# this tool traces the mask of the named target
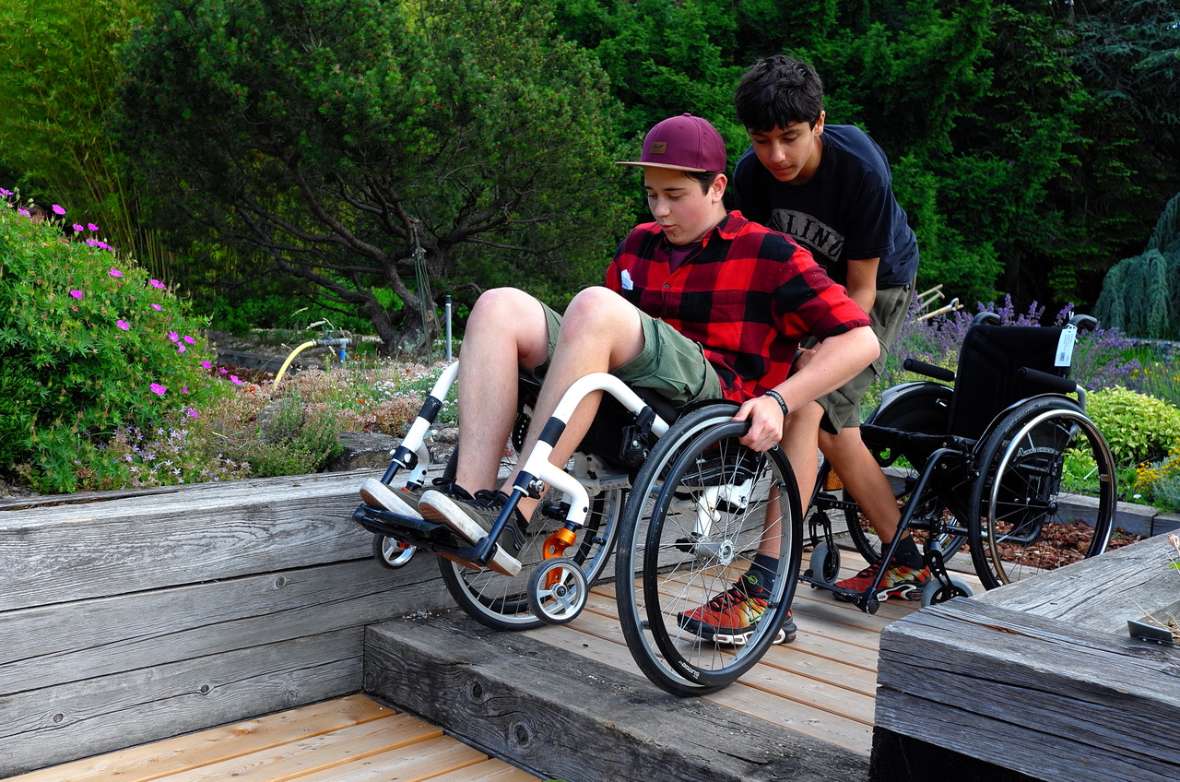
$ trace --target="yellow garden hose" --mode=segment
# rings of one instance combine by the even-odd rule
[[[272,388],[272,392],[277,388],[289,366],[301,351],[317,345],[318,340],[309,340],[296,347],[288,356],[282,365],[275,378],[274,384]]]

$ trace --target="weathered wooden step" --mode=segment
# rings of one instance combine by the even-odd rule
[[[430,617],[430,621],[394,620],[366,628],[364,688],[373,695],[436,722],[459,737],[544,776],[570,780],[636,779],[651,782],[666,780],[863,780],[867,774],[866,757],[701,698],[677,698],[663,692],[640,676],[517,633],[493,631],[459,614]]]

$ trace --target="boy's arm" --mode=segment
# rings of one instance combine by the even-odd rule
[[[871,313],[876,298],[876,281],[880,258],[876,257],[870,259],[856,260],[848,260],[847,265],[847,295],[860,306],[866,314]]]
[[[859,326],[843,333],[828,337],[819,344],[806,364],[774,389],[781,395],[790,410],[796,410],[847,383],[879,357],[879,342],[869,326]],[[745,401],[733,420],[751,419],[750,429],[740,442],[759,452],[769,449],[782,440],[785,417],[777,401],[769,396],[761,396]]]

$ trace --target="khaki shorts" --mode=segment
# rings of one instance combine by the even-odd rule
[[[700,344],[689,339],[664,322],[639,311],[644,339],[644,346],[638,356],[611,372],[630,386],[652,389],[678,406],[702,399],[721,399],[721,387],[717,373],[704,356]],[[542,302],[548,329],[548,359],[532,372],[539,378],[543,377],[553,357],[561,327],[561,316]]]
[[[881,373],[887,356],[906,317],[914,294],[912,285],[878,289],[870,316],[872,330],[876,335],[881,347],[880,357],[863,371],[842,387],[817,400],[825,412],[821,425],[824,430],[837,435],[841,429],[860,425],[860,402],[868,389]]]

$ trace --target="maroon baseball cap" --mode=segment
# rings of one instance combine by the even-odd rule
[[[641,161],[617,161],[620,165],[663,168],[692,172],[725,172],[727,164],[725,144],[717,130],[705,119],[687,113],[662,120],[650,129],[644,140]]]

